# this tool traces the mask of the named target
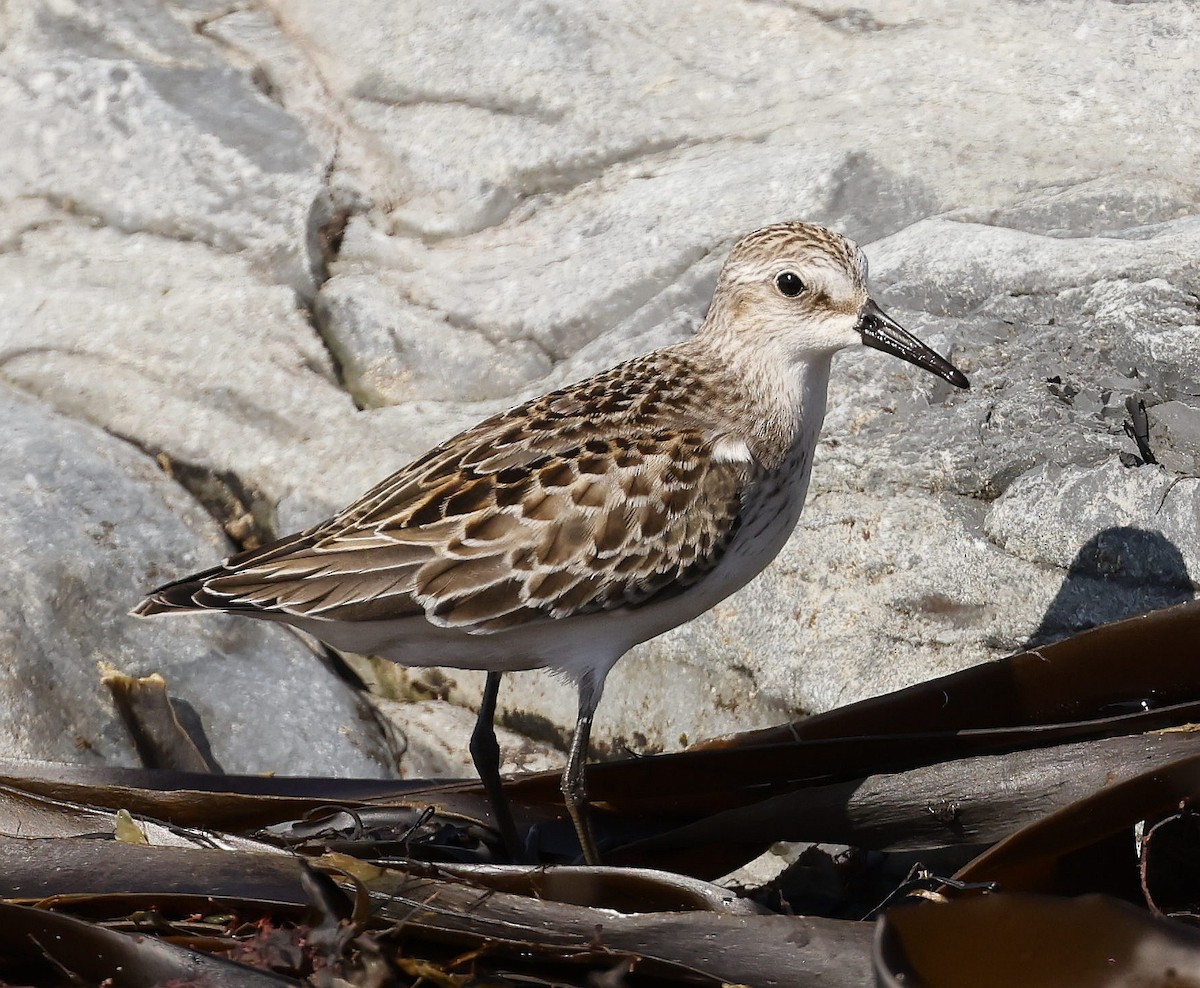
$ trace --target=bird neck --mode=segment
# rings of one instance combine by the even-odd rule
[[[707,341],[701,345],[703,360],[711,369],[711,378],[721,382],[723,392],[734,399],[721,402],[730,433],[745,442],[752,454],[766,469],[777,469],[797,445],[815,445],[825,416],[832,352],[819,352],[797,359],[785,359],[768,351],[708,345]]]

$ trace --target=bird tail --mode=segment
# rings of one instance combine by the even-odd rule
[[[132,616],[145,617],[168,613],[182,613],[217,610],[222,611],[255,612],[262,608],[232,603],[228,597],[213,592],[208,585],[216,578],[231,575],[248,566],[265,562],[313,543],[311,532],[300,532],[264,546],[246,550],[230,557],[218,566],[175,580],[156,589],[129,612]]]
[[[206,589],[210,578],[229,572],[222,565],[163,585],[148,595],[129,612],[132,616],[147,617],[167,613],[187,613],[221,608],[223,603]]]

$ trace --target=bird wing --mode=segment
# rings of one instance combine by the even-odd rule
[[[726,461],[713,456],[716,437],[696,412],[697,393],[686,374],[639,374],[636,360],[576,386],[550,394],[481,423],[403,468],[323,525],[279,543],[234,558],[204,576],[202,593],[191,595],[195,604],[235,611],[264,611],[340,621],[389,620],[422,614],[435,625],[491,633],[534,621],[641,604],[692,585],[718,563],[739,525],[744,492],[756,469],[751,460]]]

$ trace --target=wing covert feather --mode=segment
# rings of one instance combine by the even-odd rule
[[[635,360],[572,388],[550,394],[488,420],[415,460],[324,524],[295,538],[287,551],[248,553],[211,577],[204,588],[231,609],[263,609],[342,621],[388,620],[422,613],[434,624],[476,632],[498,631],[528,622],[642,604],[690,586],[717,565],[738,528],[744,491],[759,471],[755,463],[718,461],[712,453],[721,436],[713,435],[699,406],[699,390],[684,365],[647,375]]]

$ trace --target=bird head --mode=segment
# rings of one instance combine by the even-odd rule
[[[760,351],[789,362],[828,354],[859,343],[889,353],[939,376],[961,389],[970,386],[966,377],[948,361],[899,325],[872,299],[866,287],[867,263],[858,245],[830,229],[805,223],[786,223],[763,228],[743,238],[732,250],[721,272],[709,317],[702,332],[734,334],[743,346],[750,342]]]

